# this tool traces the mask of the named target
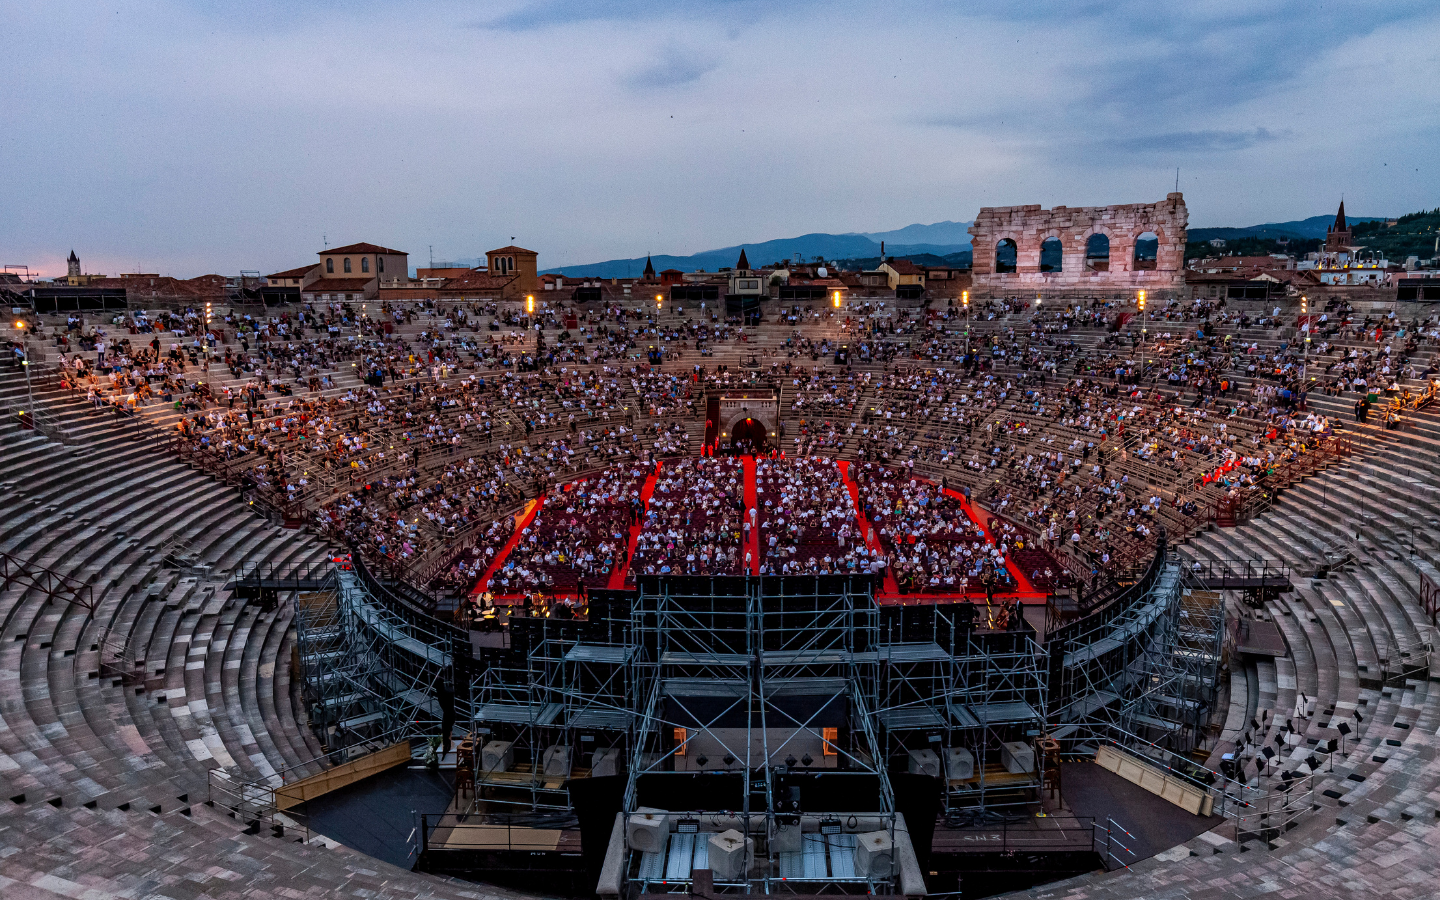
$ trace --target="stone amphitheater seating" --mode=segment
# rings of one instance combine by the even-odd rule
[[[412,874],[315,837],[306,842],[253,829],[204,801],[212,769],[249,779],[312,771],[319,749],[301,718],[286,664],[293,636],[287,603],[268,614],[231,596],[225,581],[242,562],[294,563],[323,559],[330,550],[304,533],[280,529],[236,502],[232,492],[73,401],[52,397],[51,408],[71,442],[63,445],[5,421],[0,428],[5,513],[0,548],[16,560],[94,583],[94,613],[13,582],[0,593],[0,894],[7,898],[198,896],[225,898],[367,896],[387,898],[520,897],[497,889]],[[1421,572],[1437,575],[1424,561],[1440,544],[1440,417],[1425,412],[1395,433],[1363,428],[1355,457],[1294,487],[1272,508],[1240,528],[1203,531],[1181,549],[1195,559],[1275,558],[1294,565],[1296,589],[1266,609],[1281,629],[1290,655],[1234,666],[1220,740],[1232,743],[1255,718],[1267,715],[1271,737],[1293,711],[1299,692],[1314,701],[1313,713],[1294,722],[1302,742],[1290,752],[1303,759],[1358,711],[1363,717],[1314,794],[1318,809],[1268,847],[1237,844],[1218,829],[1124,871],[1074,879],[1028,892],[1035,898],[1434,897],[1436,822],[1440,818],[1439,689],[1431,687],[1433,629],[1418,601]],[[691,353],[670,369],[729,362],[782,345],[788,326],[706,358]],[[1327,550],[1350,546],[1354,557],[1322,579],[1309,579]],[[1312,404],[1348,421],[1350,400],[1311,396]],[[23,381],[0,373],[0,400],[24,396]],[[121,645],[134,679],[110,668]],[[1285,333],[1269,329],[1256,338],[1269,347]],[[696,447],[704,425],[687,424]]]
[[[0,463],[5,473],[6,518],[0,548],[14,559],[94,584],[94,614],[14,581],[0,595],[0,858],[0,896],[19,898],[179,896],[237,897],[332,896],[339,890],[386,897],[443,898],[511,896],[505,892],[409,873],[318,838],[256,829],[205,802],[212,768],[242,779],[315,771],[320,749],[298,717],[287,665],[293,633],[287,603],[268,614],[233,597],[225,582],[240,561],[303,562],[324,559],[330,550],[302,532],[282,530],[237,503],[232,492],[123,430],[75,411],[69,446],[21,430],[11,419],[0,427]],[[137,678],[125,678],[107,666],[117,647],[128,646]],[[7,373],[0,382],[0,394],[24,396],[24,382]],[[190,565],[170,565],[165,548],[183,547]]]

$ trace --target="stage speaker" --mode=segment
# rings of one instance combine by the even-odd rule
[[[962,748],[946,748],[945,753],[945,777],[950,780],[965,780],[974,776],[974,756],[969,750]]]
[[[708,861],[715,881],[736,881],[745,877],[747,867],[753,856],[753,840],[732,829],[710,836],[708,842]]]
[[[496,740],[486,743],[482,749],[482,770],[487,773],[507,771],[513,763],[513,742]]]
[[[1014,774],[1026,774],[1035,772],[1035,760],[1033,748],[1022,742],[1006,742],[1001,744],[1001,756],[1007,772]]]
[[[941,777],[939,756],[933,750],[927,749],[909,751],[908,757],[908,770],[910,774],[921,774],[937,778]]]
[[[893,843],[889,834],[883,830],[858,835],[854,854],[855,870],[858,875],[876,879],[885,879],[891,876],[893,868]]]
[[[662,810],[640,807],[630,817],[626,827],[627,844],[633,849],[643,852],[663,852],[668,838],[668,819]]]
[[[553,745],[545,750],[542,759],[544,776],[559,777],[567,777],[570,772],[571,751],[568,746],[560,745]]]
[[[770,838],[770,849],[775,852],[785,853],[792,852],[799,852],[803,850],[803,842],[802,827],[798,824],[777,824],[773,826]]]
[[[591,777],[604,777],[613,776],[618,773],[619,758],[620,754],[618,748],[603,748],[593,751],[591,758]]]

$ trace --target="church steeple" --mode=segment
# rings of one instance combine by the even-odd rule
[[[653,264],[649,255],[647,253],[647,262],[643,274],[643,278],[648,280],[654,279],[656,274]]]
[[[735,268],[738,270],[748,271],[750,267],[744,248],[742,247],[738,261]]]
[[[1334,223],[1327,231],[1324,251],[1328,253],[1337,253],[1348,252],[1348,249],[1353,242],[1353,231],[1349,228],[1344,207],[1344,202],[1342,197]]]
[[[78,257],[72,247],[67,263],[68,277],[77,277],[82,274],[80,262]]]

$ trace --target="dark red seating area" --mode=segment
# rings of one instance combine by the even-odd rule
[[[639,535],[630,575],[679,573],[690,574],[741,575],[743,560],[744,472],[741,462],[733,458],[702,457],[662,463],[646,514],[644,527]]]

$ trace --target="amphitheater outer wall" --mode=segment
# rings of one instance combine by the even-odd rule
[[[1162,295],[1180,295],[1185,291],[1184,258],[1189,215],[1181,193],[1169,193],[1164,202],[1090,207],[1056,207],[1047,211],[1038,205],[982,208],[969,230],[973,238],[972,294],[977,298],[1016,296],[1033,292],[1049,297],[1112,297],[1144,289]],[[1105,234],[1110,241],[1108,270],[1091,270],[1086,263],[1087,241],[1095,234]],[[1135,244],[1144,232],[1153,232],[1160,239],[1154,268],[1135,268]],[[1062,243],[1061,271],[1041,272],[1041,245],[1052,236]],[[996,273],[997,243],[1008,238],[1016,243],[1016,272]]]

